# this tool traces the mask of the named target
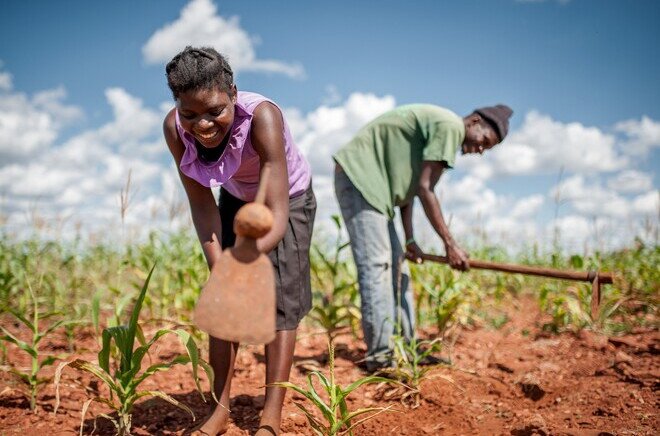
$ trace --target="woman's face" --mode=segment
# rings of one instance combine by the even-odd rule
[[[208,89],[191,90],[180,94],[176,100],[176,105],[182,128],[196,138],[201,145],[207,148],[213,148],[219,146],[230,132],[233,124],[235,112],[236,92],[235,87],[232,96],[216,87]]]

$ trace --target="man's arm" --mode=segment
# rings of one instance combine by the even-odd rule
[[[193,222],[210,270],[221,255],[221,246],[219,241],[221,233],[221,219],[211,189],[203,186],[180,171],[180,164],[185,148],[176,130],[174,108],[166,117],[163,125],[164,135],[177,167],[178,172],[189,201]]]
[[[414,237],[414,233],[412,220],[414,199],[407,204],[400,206],[401,218],[405,236],[406,257],[411,260],[415,261],[417,263],[422,263],[422,259],[421,256],[423,252],[416,243]]]
[[[434,192],[434,188],[441,176],[445,167],[444,161],[423,161],[422,166],[417,194],[423,206],[424,211],[432,226],[437,233],[443,240],[450,265],[454,268],[461,270],[465,270],[469,269],[469,263],[467,254],[456,244],[446,224],[441,210],[440,203]],[[413,212],[409,212],[411,216]]]

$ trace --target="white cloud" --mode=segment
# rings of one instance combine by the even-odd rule
[[[103,126],[99,132],[104,139],[112,143],[129,142],[143,139],[154,132],[162,122],[162,119],[156,111],[144,108],[141,100],[129,94],[124,90],[120,88],[110,88],[105,91],[106,98],[113,109],[114,121]]]
[[[652,182],[653,176],[650,174],[635,170],[626,170],[609,179],[607,184],[610,188],[623,193],[633,193],[647,191],[652,188],[653,184]]]
[[[595,216],[599,215],[623,218],[627,216],[629,212],[629,204],[626,199],[613,190],[609,190],[601,186],[599,180],[593,179],[587,181],[583,175],[574,175],[564,180],[551,189],[550,193],[553,198],[557,198],[561,202],[569,202],[573,209],[584,215],[591,216]]]
[[[334,106],[323,105],[304,116],[298,110],[285,110],[287,121],[298,145],[305,154],[311,165],[314,175],[331,175],[333,170],[332,154],[352,138],[355,133],[366,123],[386,111],[395,108],[395,99],[391,96],[378,97],[372,94],[360,93],[352,93],[342,105]]]
[[[502,175],[555,174],[562,168],[570,172],[592,174],[613,171],[624,168],[628,165],[629,161],[627,157],[617,153],[615,136],[604,133],[596,127],[588,127],[576,122],[562,123],[554,120],[548,116],[532,110],[526,115],[522,126],[509,134],[504,142],[482,156],[462,156],[459,165],[464,165],[476,176],[486,178]]]
[[[319,208],[316,217],[320,220],[328,219],[331,214],[339,213],[334,194],[333,180],[334,164],[331,156],[343,145],[367,122],[395,106],[394,97],[390,96],[379,97],[372,94],[362,93],[352,93],[343,103],[334,106],[322,105],[308,114],[303,114],[297,108],[284,109],[284,114],[295,141],[310,163],[312,170],[315,192]]]
[[[554,235],[556,233],[560,246],[570,247],[574,251],[579,251],[583,248],[585,241],[589,240],[594,228],[593,221],[579,215],[569,215],[550,221],[546,227],[546,235]]]
[[[654,216],[657,217],[660,212],[660,191],[653,190],[638,196],[633,199],[632,204],[632,210],[636,213],[643,215],[648,215],[652,217]]]
[[[211,46],[227,57],[234,71],[257,71],[283,74],[293,78],[303,78],[305,73],[302,65],[295,63],[286,63],[281,61],[268,59],[257,59],[255,48],[258,42],[257,38],[248,34],[240,25],[238,17],[225,18],[217,14],[217,8],[211,0],[191,0],[182,10],[180,16],[176,21],[166,24],[152,35],[142,48],[143,55],[146,62],[151,63],[165,63],[188,45],[197,46]]]
[[[77,107],[63,104],[63,100],[67,97],[63,87],[37,93],[31,98],[25,94],[11,91],[4,93],[0,93],[0,161],[6,165],[14,162],[18,162],[41,153],[49,147],[57,137],[63,126],[81,117],[82,111]]]
[[[660,123],[644,115],[640,120],[629,120],[617,123],[615,126],[615,130],[624,134],[629,138],[624,143],[622,149],[624,153],[636,156],[643,156],[648,154],[650,150],[660,147]]]
[[[12,79],[12,75],[10,73],[6,72],[0,72],[0,91],[10,91],[13,87]]]
[[[517,219],[526,218],[530,217],[538,213],[544,202],[544,196],[539,194],[535,194],[530,196],[519,199],[515,204],[511,210],[510,216]]]
[[[124,187],[130,170],[133,200],[125,221],[145,230],[167,221],[169,210],[158,210],[159,218],[154,218],[154,200],[149,198],[160,196],[164,162],[170,162],[160,127],[162,113],[143,106],[142,101],[119,87],[106,90],[106,98],[113,111],[113,119],[98,128],[81,132],[59,145],[54,134],[41,142],[38,154],[34,151],[29,162],[6,162],[0,169],[0,192],[7,197],[5,208],[10,214],[7,225],[20,227],[26,220],[30,223],[41,222],[50,223],[50,231],[61,232],[64,227],[84,223],[86,232],[104,228],[116,228],[120,219],[119,192]],[[59,88],[36,96],[30,100],[21,95],[12,95],[18,109],[28,108],[52,126],[76,116],[75,111],[64,110],[56,117],[46,112],[68,107],[61,103],[66,96]],[[145,217],[144,208],[148,206],[153,208],[148,214],[150,226],[142,226],[136,216]],[[166,193],[173,197],[175,189]],[[157,145],[161,146],[160,152],[154,149]]]
[[[65,141],[56,140],[60,126],[79,116],[78,109],[66,104],[66,95],[60,87],[31,97],[15,92],[4,93],[0,107],[13,109],[0,112],[1,117],[22,115],[8,131],[12,135],[24,134],[21,125],[27,119],[39,127],[30,131],[42,135],[25,144],[32,146],[29,163],[18,158],[2,161],[0,168],[0,197],[4,197],[2,205],[2,225],[11,230],[24,228],[26,223],[49,223],[56,235],[82,224],[87,234],[95,233],[117,241],[120,234],[128,236],[155,229],[169,229],[190,225],[189,208],[161,132],[161,120],[172,103],[163,103],[155,107],[145,106],[140,98],[117,87],[104,92],[113,117],[97,128],[81,131]],[[488,162],[484,157],[462,158],[456,169],[443,176],[437,190],[445,217],[459,243],[498,243],[510,247],[533,242],[549,249],[555,228],[559,229],[562,243],[573,250],[581,250],[588,244],[600,247],[626,243],[634,236],[644,233],[643,219],[658,219],[658,192],[652,188],[653,175],[632,169],[621,171],[606,179],[598,173],[615,165],[619,158],[613,150],[614,139],[598,130],[575,123],[562,124],[537,114],[527,118],[519,132],[511,132],[517,141],[508,143]],[[395,107],[395,97],[356,92],[332,104],[340,95],[338,90],[329,87],[330,100],[308,113],[292,108],[283,111],[297,143],[312,165],[314,185],[318,203],[316,229],[333,229],[328,216],[338,212],[333,186],[333,153],[344,144],[365,124],[384,112]],[[558,137],[556,154],[569,153],[565,143],[578,148],[582,142],[598,143],[607,150],[601,155],[605,163],[594,164],[591,157],[556,187],[540,187],[549,197],[540,192],[518,197],[510,187],[487,183],[488,179],[503,173],[517,175],[520,183],[526,182],[525,173],[555,172],[570,156],[556,156],[548,151],[550,137]],[[419,203],[415,210],[416,235],[426,249],[441,251],[442,243],[432,230]],[[133,196],[123,228],[120,223],[119,192],[124,186],[130,169]],[[560,217],[555,223],[544,219],[544,208],[552,208],[552,196],[558,193],[564,205],[560,207]],[[533,129],[539,129],[537,137],[532,137]],[[583,147],[582,153],[588,155],[590,151]]]

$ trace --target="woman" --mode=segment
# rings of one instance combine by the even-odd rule
[[[164,135],[179,170],[180,177],[189,200],[193,222],[210,269],[220,257],[221,250],[234,244],[233,221],[237,210],[245,203],[254,200],[261,176],[268,167],[269,173],[265,203],[273,211],[274,223],[270,232],[257,241],[258,248],[269,255],[275,269],[277,302],[277,333],[274,341],[266,345],[266,384],[288,380],[295,346],[297,325],[311,307],[309,248],[316,206],[309,165],[293,141],[288,127],[279,108],[271,101],[259,94],[237,91],[232,71],[225,58],[212,48],[187,47],[166,65],[168,83],[177,106],[169,112],[164,121]],[[201,434],[214,435],[223,433],[228,429],[230,386],[238,344],[210,337],[210,363],[215,373],[214,390],[220,402],[200,430]],[[279,435],[282,407],[285,395],[284,388],[267,387],[265,404],[257,435]],[[219,205],[216,205],[211,188],[220,188]]]

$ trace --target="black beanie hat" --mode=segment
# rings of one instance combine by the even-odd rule
[[[505,105],[499,104],[495,106],[479,108],[474,111],[491,124],[495,131],[499,135],[500,142],[507,136],[509,125],[509,119],[513,113],[512,109]]]

